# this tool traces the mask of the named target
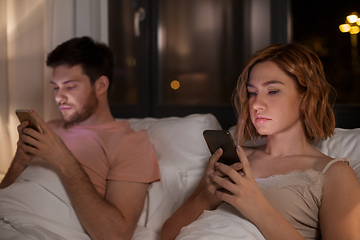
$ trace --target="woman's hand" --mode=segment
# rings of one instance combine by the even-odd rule
[[[219,200],[227,202],[233,206],[247,218],[252,221],[257,213],[261,214],[260,210],[261,208],[270,204],[262,193],[255,180],[253,176],[251,171],[249,162],[243,150],[239,147],[237,147],[237,151],[238,155],[243,167],[242,172],[238,173],[234,168],[221,163],[215,163],[216,168],[218,172],[228,177],[219,176],[221,174],[213,174],[210,179],[218,186],[226,190],[227,191],[223,191],[218,189],[213,188],[208,190],[213,192],[214,196],[218,198]]]
[[[220,147],[209,159],[209,162],[206,169],[203,177],[205,182],[206,182],[206,186],[204,189],[202,193],[205,201],[207,205],[207,209],[212,210],[214,209],[223,202],[223,200],[218,198],[214,193],[215,192],[220,189],[221,189],[221,186],[217,184],[217,183],[213,181],[214,176],[217,176],[219,179],[227,176],[222,172],[217,169],[218,163],[219,162],[217,162],[223,153],[223,151]],[[232,169],[236,172],[243,168],[241,163],[236,163],[231,166],[226,166]]]

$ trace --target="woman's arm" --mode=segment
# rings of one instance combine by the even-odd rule
[[[164,224],[162,228],[161,235],[161,240],[166,240],[175,239],[180,232],[181,228],[188,225],[194,221],[202,214],[204,210],[212,210],[222,203],[222,201],[212,194],[218,186],[213,183],[209,177],[211,175],[217,175],[224,176],[219,172],[215,170],[215,164],[218,160],[222,154],[222,150],[219,149],[210,157],[208,165],[202,178],[200,182],[195,190],[190,196],[180,207]]]
[[[325,181],[323,191],[322,203],[319,214],[322,237],[324,240],[339,239],[360,239],[360,183],[353,169],[348,165],[342,162],[336,162],[327,171],[325,175]]]
[[[206,202],[205,192],[205,188],[199,195],[195,196],[195,198],[189,201],[184,202],[184,204],[165,222],[162,228],[161,235],[161,240],[166,240],[175,239],[180,232],[181,228],[188,225],[194,221],[201,215],[204,210],[212,210]]]
[[[244,174],[240,174],[230,167],[220,163],[216,163],[218,170],[230,178],[222,178],[215,175],[212,177],[214,182],[229,192],[219,191],[215,190],[214,195],[233,206],[246,217],[250,221],[255,224],[267,240],[275,239],[278,240],[284,239],[285,240],[290,239],[294,240],[301,239],[301,240],[306,239],[275,209],[274,209],[264,195],[263,195],[254,178],[251,171],[249,162],[243,150],[238,146],[238,154],[243,167]]]

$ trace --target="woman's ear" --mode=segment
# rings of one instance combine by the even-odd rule
[[[95,85],[96,92],[98,96],[103,95],[101,94],[107,93],[107,92],[109,85],[109,81],[107,77],[105,76],[101,76],[100,78],[96,80]]]

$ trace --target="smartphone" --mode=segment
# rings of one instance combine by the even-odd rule
[[[22,110],[18,109],[15,111],[18,118],[21,123],[28,120],[29,124],[27,127],[31,128],[39,132],[40,132],[40,129],[37,123],[33,117],[29,114],[29,110]]]
[[[240,162],[238,155],[237,156],[236,146],[231,135],[228,131],[224,130],[204,130],[203,135],[210,151],[212,155],[217,149],[222,148],[223,152],[222,156],[220,157],[219,162],[223,163],[227,165],[231,165],[237,162]]]

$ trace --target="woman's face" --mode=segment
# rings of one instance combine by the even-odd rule
[[[249,109],[251,120],[260,135],[266,135],[268,136],[281,134],[298,128],[302,128],[302,123],[300,115],[300,106],[302,98],[297,89],[297,84],[294,79],[289,76],[284,72],[272,61],[267,61],[265,62],[261,62],[254,65],[249,75],[249,80],[247,88],[249,96]]]

